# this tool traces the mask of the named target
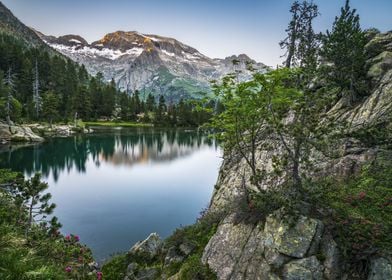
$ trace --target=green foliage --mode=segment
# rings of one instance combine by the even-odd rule
[[[195,255],[197,254],[190,256],[183,264],[180,270],[179,275],[179,279],[182,280],[194,279],[207,280],[212,280],[217,279],[216,275],[208,268],[208,266],[202,264],[201,261],[201,255]]]
[[[120,280],[124,279],[125,274],[127,267],[129,263],[129,258],[124,254],[120,254],[115,256],[114,256],[107,262],[103,265],[102,270],[104,277],[104,279],[116,280]]]
[[[315,34],[312,25],[314,20],[318,15],[318,6],[312,2],[302,1],[304,2],[294,1],[291,7],[290,11],[292,15],[292,18],[286,30],[287,34],[286,38],[280,42],[281,49],[286,49],[286,56],[285,67],[289,68],[293,66],[302,67],[308,70],[313,70],[316,68],[317,60],[317,52],[319,44],[319,35]]]
[[[29,217],[29,211],[21,207],[22,197],[30,197],[39,195],[39,190],[45,189],[46,185],[40,182],[40,176],[35,176],[32,180],[24,181],[23,175],[7,170],[0,170],[0,279],[20,280],[35,279],[96,279],[96,275],[88,275],[89,270],[88,263],[93,261],[92,255],[90,250],[79,243],[79,237],[72,235],[64,237],[57,231],[60,225],[55,217],[49,223],[43,222],[36,222],[30,225],[28,238],[26,238],[26,225],[23,221]],[[48,196],[41,196],[41,206],[50,206],[47,201]],[[23,190],[24,196],[19,192],[15,192],[15,189]],[[68,266],[68,272],[65,270]]]
[[[201,263],[201,258],[203,251],[209,240],[215,233],[219,222],[221,221],[226,212],[204,212],[195,224],[177,229],[173,234],[164,241],[164,247],[160,254],[152,259],[148,255],[140,254],[135,255],[131,254],[124,254],[116,255],[103,265],[102,269],[105,279],[123,279],[128,265],[132,262],[136,262],[141,268],[149,268],[154,267],[161,271],[162,275],[170,276],[179,273],[180,279],[199,279],[204,280],[216,279],[214,274],[206,266]],[[165,257],[168,249],[173,247],[178,249],[181,244],[192,244],[193,248],[191,255],[186,257],[183,262],[176,262],[168,265],[164,265]]]
[[[365,34],[361,29],[358,15],[355,9],[350,9],[349,0],[346,0],[346,5],[342,7],[340,16],[336,17],[331,31],[327,31],[323,39],[323,46],[321,54],[326,63],[321,69],[324,73],[323,75],[327,80],[330,87],[338,87],[347,104],[350,105],[356,101],[361,95],[365,94],[367,87],[365,65],[366,59],[364,49],[366,42]]]
[[[333,209],[328,212],[333,214],[322,217],[328,226],[334,230],[337,241],[345,257],[352,266],[351,269],[359,270],[363,269],[362,265],[368,261],[371,256],[378,253],[387,253],[392,251],[392,237],[390,233],[392,232],[392,172],[389,154],[386,159],[380,159],[375,163],[364,168],[359,176],[351,179],[346,182],[337,181],[331,178],[319,184],[317,188],[313,186],[308,190],[312,198],[312,204],[318,209]]]

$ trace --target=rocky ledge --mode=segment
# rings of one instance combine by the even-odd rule
[[[52,125],[52,126],[40,124],[18,125],[9,125],[4,123],[0,123],[0,144],[5,144],[11,142],[23,142],[34,143],[43,142],[45,137],[64,137],[72,135],[76,133],[91,133],[92,130],[80,127],[76,127],[72,125]]]
[[[0,143],[3,144],[10,142],[41,142],[45,139],[33,132],[31,128],[27,126],[21,126],[11,125],[11,126],[4,124],[0,124]]]

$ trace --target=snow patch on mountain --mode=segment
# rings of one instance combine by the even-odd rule
[[[40,35],[48,45],[77,62],[85,65],[86,69],[94,76],[100,71],[106,80],[114,79],[120,89],[130,92],[138,90],[145,94],[149,92],[157,96],[163,94],[167,100],[178,101],[179,98],[197,98],[210,92],[210,81],[219,79],[229,73],[236,71],[240,80],[245,80],[250,78],[252,74],[246,67],[250,62],[257,71],[265,71],[269,68],[261,63],[256,62],[245,55],[234,56],[223,59],[212,59],[202,54],[195,49],[180,42],[175,39],[154,35],[131,32],[117,31],[106,35],[101,39],[90,44],[79,35],[67,35],[59,37]],[[239,60],[238,64],[234,66],[232,60]]]

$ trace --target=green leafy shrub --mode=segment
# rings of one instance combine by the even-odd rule
[[[119,254],[114,256],[107,262],[103,265],[102,270],[104,277],[104,279],[119,280],[125,279],[124,278],[125,274],[129,261],[127,255],[123,254]]]
[[[323,209],[327,211],[322,211],[329,214],[321,216],[327,225],[334,233],[335,237],[342,252],[347,261],[351,264],[351,269],[365,275],[369,258],[378,253],[387,253],[392,251],[392,171],[391,164],[383,160],[379,160],[378,162],[364,168],[359,176],[346,182],[339,182],[335,180],[329,179],[319,184],[317,188],[309,189],[312,199],[312,203],[317,210]],[[320,214],[315,214],[320,217]]]
[[[93,261],[91,250],[79,243],[79,237],[76,235],[70,235],[64,236],[59,233],[57,219],[53,219],[49,222],[34,223],[30,225],[28,234],[26,234],[26,226],[25,219],[28,214],[23,204],[18,200],[18,192],[13,192],[13,190],[17,190],[21,185],[28,186],[24,180],[22,175],[6,170],[0,170],[0,208],[0,279],[14,280],[35,279],[97,279],[97,275],[90,272],[89,264]],[[56,224],[55,228],[51,227]]]

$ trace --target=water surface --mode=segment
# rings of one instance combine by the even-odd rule
[[[39,170],[50,186],[49,191],[53,196],[52,201],[57,204],[55,214],[63,225],[62,232],[78,234],[83,242],[89,246],[98,260],[102,260],[112,254],[128,250],[133,243],[144,238],[151,232],[158,232],[162,237],[166,237],[177,227],[193,223],[201,210],[208,205],[218,173],[221,161],[219,147],[204,134],[188,130],[127,129],[101,129],[92,135],[52,139],[42,144],[22,147],[0,147],[0,168],[10,168],[30,176]]]

